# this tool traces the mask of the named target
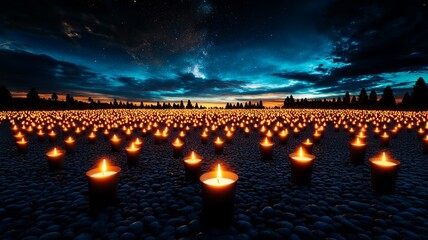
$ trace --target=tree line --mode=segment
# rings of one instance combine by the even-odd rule
[[[28,92],[25,98],[13,98],[11,93],[3,84],[0,88],[0,109],[7,110],[18,110],[37,109],[46,110],[69,109],[95,109],[102,108],[100,109],[113,108],[137,108],[160,109],[204,109],[207,108],[197,103],[194,104],[188,99],[186,106],[182,100],[178,103],[163,102],[162,105],[159,101],[155,104],[144,104],[142,100],[138,105],[128,101],[118,101],[115,99],[107,103],[99,100],[95,101],[92,97],[88,97],[87,102],[77,100],[70,94],[66,94],[64,101],[59,101],[58,93],[52,93],[50,98],[46,99],[40,97],[39,94],[35,88],[31,88]]]
[[[372,90],[368,96],[366,89],[362,88],[358,96],[355,95],[351,97],[348,90],[343,97],[339,96],[334,98],[317,99],[309,100],[305,98],[301,99],[294,99],[293,95],[287,96],[284,100],[282,108],[303,108],[308,107],[315,108],[351,108],[374,109],[382,108],[391,109],[395,108],[408,109],[428,109],[428,88],[425,81],[421,76],[416,80],[411,93],[406,92],[402,99],[401,103],[397,104],[392,88],[389,85],[384,88],[382,96],[379,99],[375,90]]]

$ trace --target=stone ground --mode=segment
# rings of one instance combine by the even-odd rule
[[[334,132],[332,123],[328,125],[322,142],[314,147],[313,153],[316,158],[311,186],[293,186],[290,182],[290,171],[288,157],[306,137],[314,132],[311,125],[297,138],[290,137],[288,144],[280,147],[277,137],[272,161],[261,161],[258,146],[261,138],[253,131],[250,138],[245,138],[242,132],[236,131],[232,144],[226,145],[224,155],[215,155],[212,143],[215,136],[210,136],[208,145],[200,144],[200,130],[192,130],[185,143],[185,153],[194,150],[203,157],[202,172],[213,169],[218,162],[239,175],[235,205],[235,221],[229,227],[221,228],[203,224],[200,219],[202,206],[201,187],[199,183],[192,183],[185,180],[182,159],[173,159],[171,144],[154,145],[152,136],[143,137],[144,144],[139,164],[134,167],[127,166],[125,152],[111,153],[109,142],[104,141],[100,132],[95,145],[88,144],[85,135],[77,138],[76,153],[65,156],[65,170],[55,171],[49,170],[44,154],[54,146],[61,146],[63,138],[59,136],[57,144],[46,141],[39,144],[34,135],[30,137],[29,154],[18,156],[9,123],[3,122],[0,127],[0,239],[170,239],[180,238],[197,239],[374,239],[428,239],[428,155],[422,154],[422,143],[416,139],[415,129],[411,134],[402,130],[396,139],[392,139],[387,152],[401,163],[395,194],[379,195],[371,191],[368,158],[380,154],[379,140],[372,137],[372,127],[369,127],[368,147],[365,164],[360,166],[349,163],[348,143],[350,139],[346,131]],[[86,171],[93,168],[104,156],[120,168],[119,204],[103,209],[94,209],[89,206]],[[173,140],[178,133],[171,131],[169,141]],[[222,137],[224,131],[218,131]],[[136,132],[133,136],[142,136]]]

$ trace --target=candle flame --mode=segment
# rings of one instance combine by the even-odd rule
[[[194,151],[192,151],[191,158],[193,161],[195,158],[195,156]]]
[[[135,146],[133,142],[131,145],[131,149],[135,149]]]
[[[360,144],[360,140],[357,136],[356,143],[356,144]]]
[[[382,154],[382,161],[386,162],[384,161],[386,161],[386,155],[384,151]]]
[[[268,138],[266,136],[265,140],[265,144],[266,144],[270,143],[268,142]]]
[[[310,142],[309,138],[307,138],[306,143],[309,144]]]
[[[117,137],[115,133],[113,136],[113,140],[117,140]]]
[[[22,143],[25,143],[25,139],[23,137],[21,140]]]
[[[303,149],[301,146],[299,149],[299,156],[302,157],[303,157]]]
[[[218,183],[222,177],[222,174],[220,164],[218,164],[217,177]]]
[[[106,160],[104,159],[103,158],[102,171],[104,175],[107,170]]]
[[[54,155],[57,155],[57,148],[54,148]]]

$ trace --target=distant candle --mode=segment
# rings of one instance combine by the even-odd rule
[[[278,136],[279,136],[280,143],[281,145],[285,145],[288,141],[289,136],[288,131],[286,128],[285,130],[283,130],[280,132]]]
[[[208,139],[208,133],[207,135],[206,131],[203,131],[201,135],[201,142],[202,144],[206,144]]]
[[[162,143],[162,134],[158,128],[154,134],[154,142],[157,146],[158,145]]]
[[[389,135],[385,132],[380,136],[380,146],[383,147],[388,147],[389,145],[390,139]]]
[[[118,137],[117,136],[115,133],[111,139],[110,138],[111,148],[113,152],[117,152],[121,151],[122,145],[122,140]]]
[[[130,143],[132,144],[130,146],[126,148],[126,152],[128,164],[129,164],[133,165],[138,163],[139,160],[140,148],[136,147],[134,143]]]
[[[313,147],[313,143],[311,142],[309,138],[307,138],[306,141],[303,142],[302,145],[303,148],[306,153],[311,154],[312,152]]]
[[[28,152],[28,141],[23,137],[22,136],[21,140],[16,142],[18,151],[20,154],[24,154]]]
[[[88,137],[88,141],[90,144],[94,144],[96,140],[96,134],[93,132],[92,131]]]

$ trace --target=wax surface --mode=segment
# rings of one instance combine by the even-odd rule
[[[210,178],[212,179],[208,179],[204,181],[204,183],[212,186],[225,186],[233,183],[234,181],[232,179],[224,178],[219,178],[221,179],[215,178]]]
[[[110,176],[115,174],[118,172],[112,171],[107,171],[105,172],[98,172],[94,174],[91,175],[91,177],[96,178],[102,178]]]
[[[313,160],[312,158],[303,156],[293,156],[292,158],[295,160],[305,162]]]
[[[372,161],[374,164],[387,167],[392,166],[398,165],[395,163],[390,161],[376,160],[377,161]]]
[[[192,164],[196,164],[202,161],[200,160],[202,159],[198,159],[194,158],[196,159],[185,159],[184,161],[187,163]]]

